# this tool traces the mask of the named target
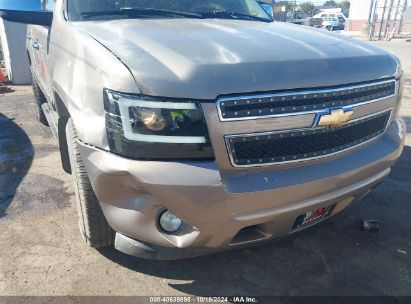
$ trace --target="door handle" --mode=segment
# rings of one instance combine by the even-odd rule
[[[28,40],[32,40],[32,35],[29,33],[28,32],[26,36]]]
[[[38,42],[34,42],[32,45],[33,48],[37,50],[41,49],[40,48],[40,44]]]

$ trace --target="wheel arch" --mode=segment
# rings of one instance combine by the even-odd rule
[[[63,169],[67,174],[72,174],[69,154],[67,141],[66,126],[68,121],[71,116],[65,104],[60,96],[57,92],[54,92],[54,98],[56,111],[58,115],[58,140],[61,159]]]

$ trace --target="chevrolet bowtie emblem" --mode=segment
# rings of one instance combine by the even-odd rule
[[[352,109],[349,109],[345,110],[341,108],[339,109],[334,109],[330,110],[329,114],[320,114],[318,125],[319,126],[338,127],[342,125],[350,120],[354,113]]]

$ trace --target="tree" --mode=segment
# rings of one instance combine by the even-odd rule
[[[302,11],[309,17],[311,17],[315,15],[318,11],[315,6],[312,2],[303,2],[305,3],[301,3],[300,6],[301,11]]]
[[[333,0],[330,0],[326,1],[323,5],[323,7],[331,8],[335,8],[337,7],[337,3]]]
[[[286,6],[286,10],[287,14],[288,12],[292,12],[296,11],[296,9],[297,5],[296,0],[291,0],[293,1],[288,1]]]
[[[350,2],[346,0],[345,0],[343,1],[342,1],[338,3],[338,7],[342,9],[341,10],[344,14],[348,16],[350,9]]]

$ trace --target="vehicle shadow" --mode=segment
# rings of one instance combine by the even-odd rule
[[[5,216],[9,207],[12,202],[18,187],[31,166],[34,155],[34,148],[26,132],[17,124],[11,119],[0,113],[0,195],[0,218]]]
[[[260,296],[292,296],[351,295],[358,296],[386,294],[395,290],[397,294],[409,294],[409,281],[402,279],[401,266],[411,270],[411,261],[405,259],[394,251],[399,242],[403,248],[411,248],[411,239],[403,237],[409,234],[411,227],[406,210],[410,210],[409,199],[411,195],[411,146],[406,146],[400,159],[389,177],[365,199],[351,206],[340,214],[318,225],[271,243],[238,250],[219,253],[190,259],[173,261],[153,261],[140,259],[128,256],[110,248],[98,250],[103,256],[122,267],[141,273],[173,281],[168,283],[169,287],[183,293],[195,296],[233,296],[237,295]],[[359,227],[359,221],[365,218],[373,218],[381,220],[383,229],[378,233],[365,233]],[[411,131],[411,118],[406,118],[409,134]]]

